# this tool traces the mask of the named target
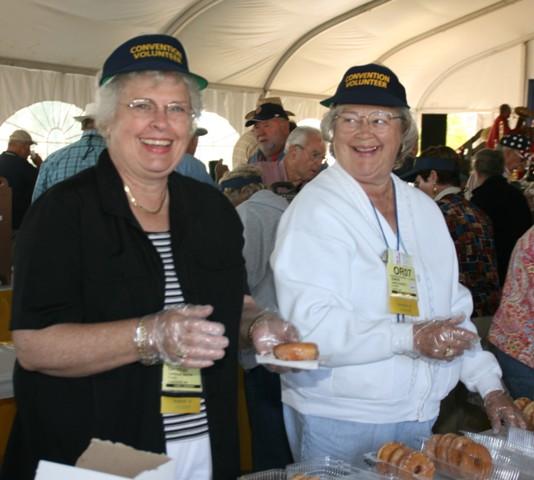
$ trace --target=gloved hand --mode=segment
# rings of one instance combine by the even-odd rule
[[[187,305],[179,307],[172,308],[144,317],[147,332],[148,348],[159,355],[161,360],[172,365],[188,368],[202,368],[212,366],[214,361],[222,358],[229,343],[228,338],[224,336],[225,329],[223,324],[205,319],[213,312],[213,307],[209,305]]]
[[[273,347],[281,343],[295,342],[299,341],[299,336],[295,326],[282,319],[276,313],[265,311],[253,322],[249,329],[249,334],[250,340],[256,352],[261,355],[272,353]],[[293,370],[292,369],[281,366],[264,364],[263,366],[273,373],[285,373]]]
[[[252,323],[249,329],[249,336],[256,353],[262,355],[271,353],[274,347],[280,343],[299,342],[299,336],[295,326],[280,318],[276,313],[265,311]]]
[[[527,423],[521,412],[506,392],[502,390],[495,390],[487,394],[484,399],[484,407],[492,425],[492,429],[494,433],[498,433],[501,429],[503,425],[517,427],[523,429],[527,429]]]
[[[450,361],[459,356],[472,347],[473,342],[479,337],[476,334],[463,328],[457,326],[464,321],[464,315],[444,320],[432,320],[414,324],[413,329],[414,340],[413,347],[415,351],[423,356],[440,360]]]

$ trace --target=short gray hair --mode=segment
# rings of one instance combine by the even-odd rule
[[[479,174],[487,177],[503,175],[504,170],[504,157],[502,152],[498,150],[488,149],[482,149],[475,154],[475,158],[473,166],[475,171]]]
[[[202,103],[200,90],[195,80],[188,76],[177,72],[147,71],[141,71],[117,75],[108,82],[97,88],[96,97],[96,105],[95,120],[96,126],[103,136],[106,136],[106,132],[112,121],[116,113],[119,102],[119,98],[122,91],[129,81],[135,78],[142,77],[148,77],[153,79],[155,83],[161,82],[164,78],[173,77],[177,83],[184,83],[187,89],[192,110],[194,114],[194,118],[198,118],[202,110]],[[193,119],[191,123],[191,134],[196,130],[196,123]]]
[[[307,126],[298,126],[291,131],[286,141],[285,146],[285,152],[287,152],[291,146],[295,145],[304,146],[307,142],[310,137],[315,135],[321,138],[321,131],[313,127]]]
[[[400,165],[406,157],[410,155],[418,140],[418,133],[416,123],[411,114],[409,108],[395,108],[401,118],[402,126],[402,133],[401,146],[395,162],[394,168]],[[324,116],[321,122],[321,131],[325,141],[332,142],[335,134],[335,121],[338,116],[343,110],[346,105],[337,105],[330,108],[328,112]],[[335,159],[335,153],[332,147],[331,152]]]

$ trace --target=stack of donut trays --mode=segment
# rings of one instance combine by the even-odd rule
[[[383,479],[398,480],[444,480],[448,479],[469,480],[534,480],[534,432],[511,428],[498,436],[488,432],[457,434],[451,433],[435,435],[421,440],[420,449],[414,450],[399,442],[387,442],[378,451],[369,453],[364,456],[364,468],[360,468],[343,461],[330,457],[288,465],[285,469],[270,470],[241,476],[239,480],[379,480]]]

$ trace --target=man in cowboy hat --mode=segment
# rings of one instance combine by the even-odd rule
[[[248,159],[248,163],[255,163],[265,161],[280,161],[284,155],[284,146],[290,131],[290,127],[289,116],[295,116],[292,112],[285,110],[279,97],[269,97],[258,100],[256,109],[248,113],[245,117],[246,120],[245,127],[253,126],[252,130],[258,142],[258,150]]]
[[[43,164],[38,176],[33,193],[32,200],[33,202],[43,193],[53,185],[68,178],[85,169],[95,165],[100,154],[106,147],[105,140],[97,131],[95,125],[95,103],[89,103],[82,114],[73,118],[81,123],[82,136],[79,140],[52,153]]]

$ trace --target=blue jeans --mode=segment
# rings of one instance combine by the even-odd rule
[[[400,441],[413,448],[420,448],[421,440],[431,435],[431,428],[436,419],[424,422],[413,421],[396,423],[382,424],[363,423],[339,420],[309,415],[304,415],[284,403],[284,417],[287,434],[295,462],[314,460],[326,456],[331,456],[361,467],[365,466],[363,455],[369,452],[375,452],[385,443],[391,441]]]
[[[534,370],[498,349],[494,347],[491,351],[494,353],[503,372],[503,380],[505,385],[509,391],[510,395],[514,398],[523,397],[534,398]]]

